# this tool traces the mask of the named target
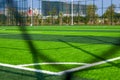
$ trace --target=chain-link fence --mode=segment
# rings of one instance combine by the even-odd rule
[[[79,25],[119,25],[120,23],[120,1],[118,0],[73,0],[73,2],[69,0],[34,0],[14,0],[18,8],[18,12],[21,14],[25,21],[27,26],[32,25],[36,26],[45,25],[72,25],[70,24]],[[1,0],[0,3],[0,25],[19,25],[18,23],[16,24],[15,18],[11,15],[12,11],[5,3],[6,2]]]

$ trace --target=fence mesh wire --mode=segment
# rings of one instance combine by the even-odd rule
[[[60,0],[34,0],[36,1],[30,0],[14,0],[17,6],[18,10],[18,11],[22,16],[26,22],[26,25],[28,25],[32,24],[36,26],[43,25],[71,25],[72,17],[72,2],[69,0],[64,0],[66,1]],[[119,25],[120,23],[120,1],[118,0],[73,0],[73,21],[74,25],[87,25],[85,24],[94,25]],[[14,16],[11,15],[11,9],[4,3],[6,2],[1,0],[0,3],[0,25],[18,25],[20,24],[16,24]]]

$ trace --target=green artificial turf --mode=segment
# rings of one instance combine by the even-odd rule
[[[52,26],[41,26],[39,27],[35,26],[31,27],[27,26],[27,31],[31,39],[23,39],[22,32],[18,29],[20,28],[16,27],[7,26],[5,27],[0,27],[0,63],[13,64],[13,65],[28,64],[34,63],[49,62],[75,62],[88,63],[92,63],[100,61],[107,59],[115,58],[120,56],[120,27],[118,26]],[[117,61],[113,62],[115,65],[108,63],[90,68],[91,69],[84,70],[77,73],[76,72],[76,76],[78,76],[84,79],[89,80],[118,80],[120,77],[117,75],[120,75],[120,68],[119,70],[120,64],[119,66],[120,60]],[[39,67],[41,68],[40,69],[51,71],[61,71],[73,68],[74,67],[79,67],[75,65],[43,65]],[[31,41],[34,45],[31,47],[27,44]],[[29,67],[36,68],[36,66],[26,66]],[[26,33],[24,37],[27,37]],[[34,49],[30,51],[30,48]]]

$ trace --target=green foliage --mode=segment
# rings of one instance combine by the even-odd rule
[[[95,22],[98,17],[96,13],[97,9],[98,10],[96,5],[88,5],[87,8],[86,14],[87,12],[86,19],[88,21],[84,22],[87,23],[89,21],[90,24],[96,23]]]
[[[64,16],[63,19],[63,23],[69,25],[71,20],[71,17],[69,16]]]
[[[115,13],[114,16],[114,21],[116,24],[120,24],[120,13]]]
[[[60,12],[58,17],[59,21],[59,25],[62,25],[63,23],[63,14],[64,13]]]
[[[111,23],[112,24],[114,20],[115,12],[115,5],[113,3],[112,5],[108,7],[106,11],[103,15],[104,19],[105,17],[105,22],[109,24]]]
[[[0,25],[5,25],[7,20],[7,18],[4,14],[0,14]]]
[[[115,5],[113,3],[112,5],[108,7],[106,11],[103,15],[104,18],[107,18],[111,20],[111,16],[112,18],[115,14]]]
[[[88,17],[79,16],[75,16],[73,17],[74,19],[74,23],[77,24],[87,24],[88,22]]]
[[[97,6],[95,5],[88,5],[87,8],[87,16],[92,17],[95,15],[97,8]]]

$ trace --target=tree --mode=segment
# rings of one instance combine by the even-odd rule
[[[4,14],[0,14],[0,25],[5,25],[6,23],[7,18]]]
[[[55,16],[57,15],[57,11],[55,7],[52,9],[52,24],[56,23],[55,22]]]
[[[118,24],[120,24],[120,13],[115,13],[114,16],[114,22]]]
[[[63,13],[61,11],[59,14],[59,24],[62,25],[63,24],[62,20],[63,16]]]
[[[115,10],[115,5],[113,3],[112,5],[108,7],[106,11],[103,15],[103,17],[109,22],[107,23],[111,22],[111,24],[112,24],[114,20]]]
[[[87,12],[86,10],[87,15],[86,16],[90,23],[95,23],[95,22],[97,18],[98,17],[96,13],[97,9],[97,6],[95,5],[88,5],[87,8]]]
[[[50,18],[50,24],[54,24],[55,21],[54,18],[57,13],[56,8],[54,6],[48,13],[49,17],[50,16],[49,20]]]

